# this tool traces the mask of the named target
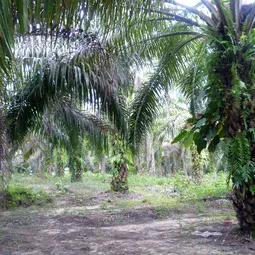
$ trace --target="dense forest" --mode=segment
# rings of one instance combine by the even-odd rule
[[[252,1],[230,0],[175,1],[171,0],[128,0],[124,1],[80,0],[1,0],[0,5],[0,244],[0,254],[254,254],[255,248],[255,106],[255,6]]]

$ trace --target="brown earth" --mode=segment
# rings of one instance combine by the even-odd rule
[[[0,218],[0,255],[14,254],[37,255],[45,254],[60,255],[98,254],[107,255],[142,255],[164,255],[168,254],[189,255],[206,255],[255,254],[255,243],[243,237],[235,230],[236,224],[225,226],[223,220],[229,209],[223,210],[214,206],[212,201],[207,205],[209,209],[204,213],[197,213],[191,209],[193,204],[186,205],[187,210],[179,211],[175,209],[144,207],[126,210],[103,210],[98,203],[92,206],[84,205],[76,206],[72,205],[68,208],[43,208],[39,209],[25,208],[2,212]],[[209,233],[210,237],[201,237],[200,233]],[[97,198],[101,201],[102,195]],[[71,211],[75,212],[73,216]]]

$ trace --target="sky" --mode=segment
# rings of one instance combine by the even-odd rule
[[[199,2],[199,0],[177,0],[177,2],[187,5],[192,6]],[[243,3],[250,3],[255,1],[255,0],[243,0]]]

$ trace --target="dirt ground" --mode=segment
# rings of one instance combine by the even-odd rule
[[[207,203],[209,209],[202,213],[197,213],[191,210],[193,204],[188,204],[186,212],[182,211],[147,206],[125,210],[102,210],[102,197],[108,199],[106,194],[94,200],[98,202],[91,205],[86,201],[78,206],[71,203],[68,207],[64,207],[63,202],[54,208],[25,208],[2,212],[0,218],[0,255],[15,254],[34,255],[46,254],[59,255],[99,254],[106,255],[142,255],[164,255],[169,254],[188,255],[255,254],[255,243],[238,235],[235,222],[230,226],[224,226],[224,217],[230,212],[218,208]]]

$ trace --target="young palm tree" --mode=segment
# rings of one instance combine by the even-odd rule
[[[15,128],[10,132],[15,140],[20,140],[25,133],[35,124],[34,119],[35,113],[42,114],[47,106],[61,94],[68,94],[71,98],[75,97],[81,105],[88,101],[102,110],[123,134],[124,132],[122,99],[118,96],[119,90],[117,85],[120,80],[123,85],[123,77],[118,76],[117,83],[113,75],[114,69],[120,65],[112,65],[108,53],[114,53],[114,47],[108,47],[109,52],[105,51],[105,46],[95,41],[93,36],[86,36],[87,32],[99,27],[97,30],[105,32],[110,28],[115,29],[117,34],[121,27],[125,26],[132,13],[147,13],[136,7],[149,6],[150,1],[107,1],[75,0],[69,1],[55,0],[51,1],[45,0],[22,1],[12,0],[3,0],[0,4],[0,89],[0,93],[8,97],[10,87],[16,92],[22,88],[21,84],[26,83],[25,88],[22,93],[17,93],[16,102],[12,102],[8,107],[14,107],[13,111],[17,111],[15,115],[12,111],[8,111],[10,122],[12,115],[18,117],[19,121],[9,127]],[[65,57],[62,51],[59,57],[58,52],[46,57],[49,48],[44,47],[45,51],[34,58],[34,49],[42,44],[34,45],[28,51],[27,49],[17,56],[15,50],[17,37],[28,41],[35,36],[40,36],[43,42],[51,41],[51,45],[62,48],[61,39],[65,38],[67,42],[80,41],[84,43],[86,50],[80,46],[76,51],[72,48],[73,52]],[[20,77],[8,82],[14,77],[10,76],[15,68],[16,74],[32,73],[31,77]],[[17,70],[19,56],[26,59],[23,64],[23,71]],[[21,109],[24,119],[20,118],[19,108]],[[115,37],[111,34],[107,39],[111,40]],[[22,107],[15,109],[16,105],[22,105]],[[1,141],[0,145],[1,149],[3,145]],[[8,83],[9,88],[5,90]],[[135,9],[130,13],[131,8]]]
[[[50,40],[39,35],[27,36],[17,42],[15,52],[15,62],[17,67],[13,67],[13,73],[5,79],[7,84],[12,90],[5,102],[5,119],[7,124],[9,136],[12,142],[17,143],[21,142],[27,134],[43,129],[43,135],[54,145],[62,144],[68,150],[70,159],[70,166],[72,173],[72,181],[81,180],[82,171],[80,162],[81,158],[82,139],[85,133],[89,133],[89,137],[93,143],[99,145],[103,143],[107,132],[113,133],[115,131],[112,125],[116,124],[116,130],[122,128],[124,118],[121,100],[118,96],[120,90],[117,86],[119,73],[112,55],[107,53],[95,35],[86,33],[82,31],[75,31],[75,39],[71,42],[62,36],[56,37],[57,42],[53,46]],[[81,110],[89,107],[94,114],[85,113]],[[102,117],[108,115],[108,122]],[[68,35],[71,39],[74,33]]]
[[[146,36],[148,46],[136,44],[141,56],[151,59],[155,56],[159,57],[158,69],[147,84],[141,89],[133,103],[133,112],[131,122],[131,138],[135,147],[141,142],[141,134],[148,128],[156,114],[158,109],[157,100],[169,84],[176,84],[186,96],[192,100],[195,91],[200,91],[200,95],[204,108],[202,112],[195,111],[196,116],[188,120],[189,127],[174,140],[183,142],[194,141],[199,152],[207,147],[212,152],[220,142],[228,142],[228,151],[226,152],[228,160],[228,168],[233,184],[233,202],[241,228],[248,233],[255,233],[255,137],[254,107],[255,93],[254,86],[255,82],[254,75],[255,64],[254,60],[255,26],[255,3],[248,5],[242,5],[242,1],[238,0],[225,1],[215,0],[213,4],[207,0],[203,0],[195,7],[186,6],[170,0],[149,10],[152,17],[146,22],[152,33]]]

